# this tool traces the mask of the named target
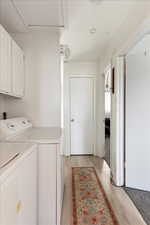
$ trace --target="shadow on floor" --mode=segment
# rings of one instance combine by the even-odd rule
[[[143,218],[147,224],[148,225],[150,225],[150,192],[144,191],[139,190],[125,187],[124,189],[137,208],[141,214]]]

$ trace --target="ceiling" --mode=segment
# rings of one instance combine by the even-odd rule
[[[126,39],[128,38],[131,33],[143,20],[150,11],[150,0],[0,0],[0,23],[2,23],[9,32],[28,32],[37,29],[50,29],[55,28],[61,30],[61,36],[60,40],[61,44],[67,45],[70,49],[71,53],[70,60],[81,61],[94,61],[103,56],[109,47],[114,49]]]
[[[64,27],[64,17],[63,12],[64,14],[63,5],[63,0],[0,0],[0,22],[11,32],[26,32],[33,29],[42,28],[54,28],[52,27],[59,28]]]
[[[68,22],[67,27],[62,34],[61,39],[61,43],[68,45],[71,50],[71,55],[70,59],[73,60],[96,61],[101,55],[101,59],[103,57],[109,47],[112,46],[115,48],[131,35],[131,32],[140,24],[143,19],[150,11],[150,0],[69,0],[67,8],[68,16]],[[97,31],[94,33],[90,32],[93,27]]]

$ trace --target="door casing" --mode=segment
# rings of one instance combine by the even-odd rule
[[[70,115],[71,111],[70,104],[70,79],[73,78],[89,78],[93,79],[94,83],[94,104],[93,102],[94,108],[94,142],[94,146],[93,155],[97,155],[96,150],[96,75],[69,75],[65,80],[65,91],[64,108],[65,126],[64,130],[65,129],[65,147],[66,151],[65,154],[66,156],[70,156],[71,154],[71,137],[70,120]]]
[[[92,81],[92,112],[91,110],[92,114],[92,128],[91,126],[92,131],[94,130],[94,134],[92,133],[91,142],[92,140],[92,151],[90,150],[86,153],[85,154],[91,154],[93,155],[95,151],[95,134],[96,136],[95,131],[95,89],[94,78],[92,77],[87,77],[83,76],[85,77],[79,76],[81,77],[75,77],[71,76],[70,79],[70,83],[69,87],[70,87],[69,91],[70,95],[70,113],[69,111],[70,115],[70,150],[71,154],[73,154],[72,149],[72,142],[71,144],[72,140],[71,141],[72,137],[72,126],[73,124],[71,122],[72,118],[71,117],[71,82],[76,79],[80,79],[84,80],[82,79],[87,79],[91,81]],[[84,153],[79,152],[81,153],[76,153],[79,154],[84,154]],[[87,146],[87,150],[89,147],[90,146]]]

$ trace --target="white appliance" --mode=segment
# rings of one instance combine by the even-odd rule
[[[60,225],[61,212],[63,195],[64,184],[63,173],[63,167],[62,144],[62,135],[61,128],[54,127],[50,128],[46,128],[42,127],[36,128],[32,126],[32,123],[28,119],[20,117],[21,118],[14,118],[0,121],[0,140],[8,142],[34,143],[38,143],[38,225]]]
[[[25,144],[17,143],[2,143],[1,141],[0,146],[0,205],[0,224],[7,225],[12,225],[10,224],[19,225],[25,224],[32,225],[37,225],[37,146],[32,144],[24,143]]]

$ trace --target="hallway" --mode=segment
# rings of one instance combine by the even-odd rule
[[[128,196],[122,188],[120,188],[116,187],[111,184],[110,183],[110,170],[108,166],[105,162],[105,161],[97,157],[89,156],[71,156],[73,157],[69,157],[65,158],[65,187],[64,200],[62,216],[62,221],[61,225],[72,225],[72,190],[71,171],[71,167],[86,166],[94,166],[100,179],[103,186],[107,195],[107,197],[112,207],[120,225],[146,225],[146,224],[136,208]]]

